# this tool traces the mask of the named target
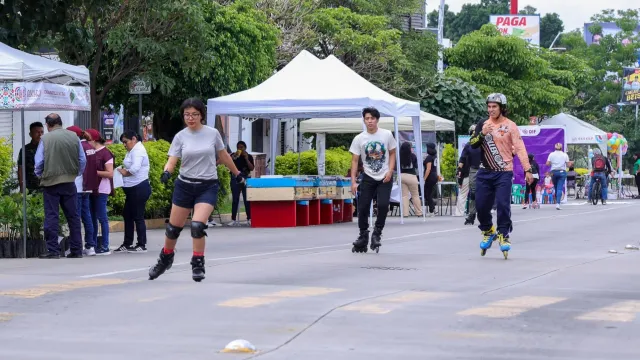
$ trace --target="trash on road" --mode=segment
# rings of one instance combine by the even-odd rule
[[[640,247],[635,245],[627,245],[625,248],[625,249],[630,250],[640,250]]]
[[[239,339],[233,341],[226,345],[222,352],[227,353],[252,353],[256,352],[255,346],[248,341],[243,339]]]
[[[615,253],[613,254],[618,253],[616,250],[610,250],[607,252],[611,253]]]

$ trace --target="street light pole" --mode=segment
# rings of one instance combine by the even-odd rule
[[[509,12],[513,15],[518,14],[518,0],[511,0],[511,12]]]

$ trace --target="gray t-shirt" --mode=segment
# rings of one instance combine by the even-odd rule
[[[186,128],[177,133],[172,142],[167,155],[181,158],[180,175],[187,178],[203,180],[212,180],[218,178],[216,164],[217,152],[225,149],[224,143],[218,130],[214,128],[205,125],[198,131],[193,131]]]

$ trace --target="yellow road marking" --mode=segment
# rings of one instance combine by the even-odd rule
[[[399,295],[388,296],[379,298],[374,301],[365,303],[357,303],[341,308],[342,310],[349,311],[354,311],[367,314],[387,314],[394,310],[399,308],[404,304],[419,301],[433,301],[451,296],[451,293],[431,292],[409,291],[411,292],[405,292]]]
[[[634,320],[640,311],[640,301],[623,301],[610,306],[599,309],[595,311],[584,314],[575,318],[578,320],[599,321],[625,322],[629,322]]]
[[[35,298],[50,294],[70,291],[85,288],[97,287],[122,284],[132,282],[128,280],[118,279],[107,279],[90,279],[57,284],[47,284],[41,285],[31,288],[12,290],[0,292],[0,296],[6,296],[20,298]]]
[[[566,300],[566,298],[552,297],[526,296],[498,301],[491,303],[486,307],[472,308],[464,311],[458,312],[458,315],[470,316],[470,315],[494,318],[504,318],[516,316],[528,311],[560,302]]]
[[[299,298],[324,295],[337,292],[344,291],[343,289],[329,288],[308,287],[299,289],[281,291],[264,295],[265,296],[253,297],[244,297],[233,299],[218,303],[219,306],[231,307],[248,308],[280,302],[290,298]]]
[[[13,317],[17,316],[19,314],[13,313],[0,312],[0,323],[3,322],[7,322],[13,319]]]

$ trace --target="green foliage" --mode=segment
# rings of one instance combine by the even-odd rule
[[[457,160],[456,154],[457,150],[454,148],[452,144],[444,144],[441,160],[440,170],[442,175],[446,181],[455,181],[455,177],[457,165]]]
[[[179,171],[179,163],[171,178],[167,184],[160,183],[160,178],[167,160],[167,155],[170,145],[167,141],[160,140],[143,143],[149,157],[150,168],[149,173],[149,179],[152,190],[152,194],[146,205],[145,218],[163,218],[169,216],[172,200],[174,186],[174,182],[178,175]],[[226,202],[230,201],[227,195],[230,194],[230,171],[225,167],[220,164],[217,168],[221,188],[217,204],[218,208],[222,207]],[[119,215],[123,213],[125,198],[124,192],[121,187],[115,190],[115,195],[109,198],[110,214]],[[114,168],[122,165],[127,150],[120,144],[113,144],[107,146],[114,155]]]
[[[344,149],[340,148],[334,148],[325,150],[325,175],[331,175],[346,176],[351,164],[352,155]],[[277,175],[298,175],[298,153],[289,152],[284,155],[281,155],[276,158],[275,170]],[[300,153],[300,175],[317,175],[317,152],[314,150],[309,150]]]
[[[13,159],[13,148],[11,144],[8,140],[4,138],[0,138],[0,187],[13,177],[14,166]]]
[[[483,96],[474,86],[459,79],[443,76],[437,76],[430,87],[423,89],[420,94],[421,102],[420,100],[421,107],[427,112],[454,121],[456,126],[456,132],[459,134],[466,134],[470,125],[487,116],[487,111]]]
[[[446,51],[446,55],[450,66],[445,73],[452,77],[457,77],[476,85],[484,96],[496,91],[507,95],[510,118],[519,123],[527,123],[530,115],[554,114],[559,112],[565,103],[577,90],[576,75],[582,79],[589,77],[588,66],[580,60],[568,55],[550,54],[547,50],[530,47],[525,40],[510,36],[502,36],[493,25],[487,24],[478,31],[463,36],[457,46]]]

